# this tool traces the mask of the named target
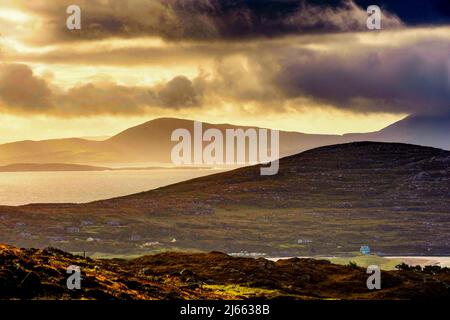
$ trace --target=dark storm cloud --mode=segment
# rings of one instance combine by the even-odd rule
[[[373,4],[376,4],[399,17],[402,21],[408,25],[433,25],[446,24],[450,23],[450,1],[446,0],[410,0],[406,1],[392,0],[381,0],[377,1],[371,0],[355,0],[355,3],[363,7],[366,7]]]
[[[265,37],[276,37],[297,34],[357,31],[366,30],[366,7],[360,7],[350,0],[329,1],[295,0],[263,0],[259,1],[243,0],[138,0],[131,1],[117,0],[82,0],[77,3],[82,9],[82,30],[70,33],[65,26],[66,16],[61,14],[72,1],[64,1],[49,4],[48,1],[37,0],[23,4],[27,10],[31,10],[44,18],[44,25],[49,31],[34,40],[45,41],[53,41],[118,37],[155,36],[170,40],[192,40],[197,41],[249,39]],[[385,9],[383,23],[385,29],[398,27],[402,25],[400,20]]]
[[[330,104],[338,108],[361,112],[426,113],[450,113],[450,44],[436,41],[429,41],[394,49],[388,48],[349,55],[336,55],[318,54],[310,52],[298,52],[298,56],[291,53],[288,57],[280,58],[279,70],[273,75],[274,83],[288,98],[308,97],[320,102]]]

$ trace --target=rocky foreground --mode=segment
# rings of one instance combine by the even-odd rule
[[[54,248],[42,249],[21,249],[6,245],[0,245],[0,299],[7,299],[197,299],[247,299],[251,298],[274,299],[442,299],[450,298],[450,269],[437,267],[413,268],[404,265],[398,271],[383,271],[381,275],[382,290],[369,291],[366,286],[367,277],[366,270],[355,265],[341,266],[322,260],[296,258],[274,262],[265,259],[239,258],[217,252],[205,253],[165,253],[128,260],[96,260],[86,257],[76,256]],[[81,290],[71,290],[67,289],[67,267],[73,265],[80,266],[82,275]]]

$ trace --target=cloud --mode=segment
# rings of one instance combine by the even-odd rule
[[[196,89],[191,81],[187,78],[183,76],[177,76],[165,84],[159,92],[158,96],[162,104],[169,107],[174,106],[182,106],[187,107],[192,106],[194,107],[200,105],[201,93]]]
[[[65,91],[48,83],[48,80],[38,76],[26,65],[20,64],[1,64],[0,69],[0,111],[7,113],[16,114],[26,113],[31,114],[41,114],[61,116],[83,116],[109,114],[143,114],[154,108],[170,109],[197,108],[202,106],[202,99],[201,90],[190,80],[183,76],[179,76],[167,82],[148,87],[136,86],[125,86],[109,81],[90,82]]]
[[[378,33],[350,33],[331,35],[319,35],[257,41],[242,46],[240,51],[233,42],[227,46],[222,42],[215,48],[208,52],[208,46],[202,46],[207,53],[215,52],[209,60],[214,62],[213,66],[200,70],[197,76],[186,77],[178,73],[168,81],[162,81],[150,86],[124,85],[112,74],[106,80],[96,76],[66,90],[55,85],[59,79],[36,76],[28,66],[21,64],[4,64],[0,66],[0,110],[9,113],[37,113],[61,116],[79,116],[108,114],[143,115],[155,110],[173,112],[211,108],[227,110],[231,105],[234,111],[258,114],[262,112],[285,113],[291,110],[304,110],[318,108],[331,108],[358,113],[425,114],[450,114],[450,39],[447,28],[437,28]],[[228,48],[222,55],[219,48]]]
[[[450,2],[447,0],[426,0],[428,1],[418,0],[399,1],[397,0],[380,0],[376,1],[370,0],[356,0],[355,2],[362,7],[366,7],[373,4],[378,4],[387,10],[396,14],[402,21],[411,26],[424,25],[438,25],[445,24],[450,22]]]
[[[28,111],[34,113],[45,112],[53,107],[52,100],[52,92],[45,80],[37,77],[33,74],[30,68],[22,64],[2,64],[0,67],[0,102],[9,110],[14,108],[19,111]]]
[[[60,1],[51,4],[47,1],[36,0],[31,2],[21,2],[22,8],[38,15],[42,21],[41,26],[47,31],[34,39],[29,38],[28,41],[53,42],[87,39],[100,39],[112,37],[130,38],[147,36],[158,37],[172,41],[217,41],[246,40],[258,38],[267,38],[314,33],[333,33],[366,30],[367,14],[365,8],[358,6],[352,0],[333,1],[326,3],[322,1],[290,0],[268,0],[262,1],[240,0],[140,0],[131,1],[115,0],[79,0],[78,4],[82,11],[82,30],[71,32],[65,26],[66,16],[61,14],[72,1]],[[383,11],[383,29],[402,27],[403,25],[399,18],[387,11]]]
[[[326,107],[359,113],[436,114],[450,114],[450,61],[447,53],[450,52],[450,42],[432,38],[398,46],[368,46],[362,42],[343,51],[338,48],[334,50],[313,50],[302,47],[267,48],[223,57],[217,60],[214,69],[202,72],[192,79],[179,75],[166,82],[161,82],[151,86],[125,86],[110,80],[92,80],[64,91],[49,82],[53,80],[36,76],[27,65],[15,64],[3,64],[0,68],[0,93],[1,111],[12,113],[38,113],[62,116],[79,116],[109,114],[137,115],[144,114],[156,109],[176,111],[184,109],[221,108],[230,104],[237,110],[256,113],[269,112],[283,113],[290,109],[304,110],[319,107]]]
[[[278,71],[272,75],[274,85],[282,91],[286,98],[291,99],[302,97],[307,97],[319,102],[328,104],[338,108],[359,112],[424,113],[450,113],[450,61],[448,55],[450,51],[450,43],[429,40],[398,48],[387,48],[371,50],[364,50],[351,54],[321,54],[310,52],[291,52],[287,55],[279,58]]]

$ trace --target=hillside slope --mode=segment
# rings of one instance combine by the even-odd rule
[[[0,207],[0,241],[23,246],[38,245],[42,246],[53,245],[72,251],[85,251],[119,254],[137,254],[168,249],[199,250],[218,250],[226,252],[248,251],[268,254],[274,256],[292,255],[341,254],[357,251],[362,244],[370,245],[377,254],[410,255],[450,255],[450,151],[404,144],[361,142],[319,148],[281,159],[279,173],[274,176],[260,176],[259,165],[195,179],[154,190],[128,196],[78,205],[70,204],[47,204],[16,207]]]

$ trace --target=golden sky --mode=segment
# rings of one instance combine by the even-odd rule
[[[251,125],[311,133],[331,133],[366,132],[378,130],[412,113],[447,111],[450,63],[446,54],[450,46],[450,30],[448,26],[408,27],[393,13],[383,11],[383,30],[371,31],[365,29],[367,15],[364,9],[349,1],[340,7],[328,9],[305,5],[283,14],[281,18],[270,15],[269,24],[265,25],[258,15],[269,15],[247,6],[226,10],[219,0],[136,0],[132,1],[104,0],[77,1],[81,9],[82,30],[67,30],[65,9],[74,1],[10,1],[0,0],[0,142],[79,136],[109,136],[129,127],[162,116],[169,116],[201,120],[216,123]]]

